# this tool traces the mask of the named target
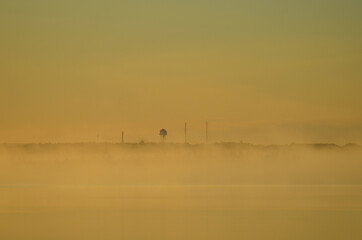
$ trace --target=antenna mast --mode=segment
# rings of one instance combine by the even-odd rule
[[[185,145],[187,142],[187,124],[185,121]]]
[[[208,143],[208,123],[206,120],[206,143]]]

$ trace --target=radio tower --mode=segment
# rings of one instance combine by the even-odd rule
[[[187,124],[185,121],[185,145],[187,142]]]
[[[208,123],[206,120],[206,143],[208,143]]]

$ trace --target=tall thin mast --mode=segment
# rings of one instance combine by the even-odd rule
[[[208,143],[208,123],[206,120],[206,143]]]
[[[187,142],[187,124],[185,121],[185,145]]]

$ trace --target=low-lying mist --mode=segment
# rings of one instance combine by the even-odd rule
[[[55,184],[108,185],[210,185],[299,184],[362,184],[362,150],[359,146],[313,145],[263,146],[255,146],[243,144],[221,144],[199,145],[167,144],[48,144],[41,145],[32,144],[28,145],[4,145],[0,147],[0,184]]]
[[[246,239],[253,240],[273,239],[278,240],[319,240],[323,239],[336,240],[346,239],[359,240],[362,236],[360,224],[362,220],[362,150],[360,146],[312,145],[261,146],[231,143],[200,145],[178,144],[138,144],[81,143],[75,144],[50,144],[0,145],[0,239],[13,240],[23,239],[36,240],[42,239],[63,240],[85,239],[90,240],[131,240],[148,239],[197,240],[201,239],[216,240],[224,239],[231,240]]]

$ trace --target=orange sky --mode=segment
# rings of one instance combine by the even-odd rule
[[[188,120],[190,128],[190,142],[204,142],[204,120],[210,121],[210,141],[243,141],[257,143],[324,142],[346,143],[351,142],[362,143],[362,58],[361,3],[353,0],[342,1],[232,1],[121,1],[71,0],[0,1],[0,22],[1,26],[0,53],[0,142],[48,142],[95,141],[98,133],[101,141],[120,141],[120,132],[124,130],[128,141],[159,141],[158,130],[163,127],[169,130],[169,141],[183,141],[183,123]]]

